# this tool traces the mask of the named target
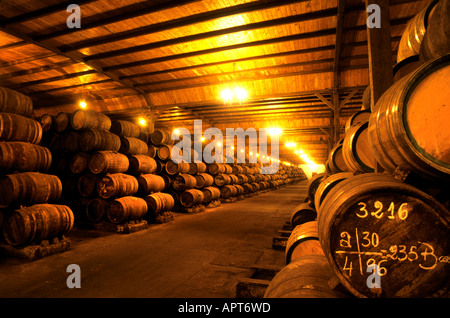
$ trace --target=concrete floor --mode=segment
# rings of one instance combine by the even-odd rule
[[[239,278],[251,276],[250,266],[255,264],[284,266],[284,252],[272,249],[272,239],[289,218],[291,209],[304,201],[307,180],[298,184],[291,185],[233,203],[224,203],[219,207],[195,214],[174,213],[174,221],[163,224],[151,224],[148,229],[130,234],[118,234],[99,231],[74,228],[68,235],[72,242],[71,250],[33,261],[28,261],[0,254],[0,297],[29,298],[39,297],[48,298],[95,298],[99,297],[146,298],[235,298],[235,287]],[[66,281],[69,275],[66,271],[69,264],[78,264],[81,270],[81,288],[67,288]]]

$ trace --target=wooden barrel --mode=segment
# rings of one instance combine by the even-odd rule
[[[225,173],[225,168],[224,164],[220,163],[213,163],[208,165],[208,170],[209,174],[213,175],[217,175],[223,173]]]
[[[247,183],[243,183],[245,184],[242,184],[242,186],[244,190],[244,194],[249,194],[254,192],[253,190],[253,186],[252,188],[251,184]]]
[[[198,205],[202,203],[204,199],[204,195],[202,191],[197,189],[190,189],[183,192],[180,197],[180,201],[181,205],[187,208],[189,208]]]
[[[372,173],[365,173],[346,179],[335,186],[325,198],[318,212],[319,238],[326,257],[343,285],[356,297],[405,297],[428,297],[446,288],[450,278],[448,267],[448,255],[450,255],[450,212],[433,198],[411,185],[398,181],[388,174]],[[381,281],[381,288],[369,288],[367,280],[375,272],[369,267],[372,263],[378,266],[377,273]]]
[[[161,174],[165,171],[165,167],[166,163],[159,160],[156,160],[156,167],[155,174]]]
[[[285,255],[285,261],[286,265],[302,256],[307,255],[324,255],[322,248],[319,241],[318,230],[318,225],[317,221],[311,221],[302,224],[295,227],[288,239],[286,244]]]
[[[156,171],[157,165],[156,161],[152,158],[146,155],[131,155],[133,156],[129,156],[129,171],[134,174],[152,174]]]
[[[112,120],[111,123],[110,131],[120,137],[130,137],[139,138],[139,137],[141,133],[139,126],[131,122],[123,120]]]
[[[141,174],[141,175],[137,177],[137,179],[139,187],[139,193],[142,195],[147,195],[152,193],[159,192],[163,191],[165,188],[165,181],[163,177],[158,175],[152,174]]]
[[[361,110],[368,110],[370,111],[372,107],[371,104],[371,87],[372,86],[368,85],[365,90],[363,94],[362,101],[362,106]]]
[[[156,158],[156,153],[158,148],[156,146],[152,145],[148,145],[148,150],[147,155],[152,158]]]
[[[0,112],[14,113],[28,117],[31,117],[33,110],[33,104],[31,98],[16,91],[5,87],[0,87]]]
[[[164,161],[169,160],[171,157],[172,146],[166,145],[161,145],[157,148],[156,153],[156,157],[161,160]]]
[[[196,184],[196,179],[194,176],[187,174],[178,174],[174,179],[172,185],[173,189],[177,191],[182,191],[195,188]]]
[[[116,135],[110,132],[105,130],[92,129],[88,129],[81,132],[80,147],[82,151],[119,151],[121,144],[120,138]]]
[[[200,173],[194,176],[196,180],[196,188],[200,188],[212,186],[214,183],[214,177],[207,173]]]
[[[166,193],[158,192],[145,196],[144,199],[146,201],[148,208],[148,214],[154,215],[157,214],[171,211],[175,205],[175,201],[174,197],[170,194]]]
[[[335,277],[325,256],[312,254],[300,257],[290,263],[279,271],[270,282],[264,294],[264,298],[343,298],[348,296],[330,288],[328,282]]]
[[[311,202],[314,202],[315,194],[320,183],[325,176],[324,172],[313,176],[312,177],[308,182],[307,187],[307,192],[306,192],[308,197]]]
[[[292,209],[290,217],[290,223],[293,228],[304,223],[316,220],[317,216],[317,214],[316,210],[309,205],[309,203],[302,203],[298,205],[293,209]]]
[[[230,175],[226,174],[219,174],[214,176],[214,184],[219,187],[223,187],[222,186],[231,184],[231,179]]]
[[[40,123],[36,120],[19,115],[11,113],[0,113],[0,140],[9,141],[18,141],[29,142],[34,144],[38,144],[41,141],[43,132]]]
[[[72,173],[77,174],[84,172],[88,167],[88,163],[91,155],[87,153],[83,152],[78,152],[71,157],[69,165]]]
[[[170,130],[162,129],[155,129],[151,135],[150,136],[151,143],[154,145],[171,144],[174,142],[171,139],[171,132]]]
[[[343,156],[342,149],[343,145],[341,144],[337,144],[330,152],[328,158],[328,162],[330,169],[333,173],[343,172],[348,171],[348,168],[346,164]]]
[[[107,207],[106,214],[108,219],[111,223],[118,224],[123,223],[127,221],[134,220],[138,220],[144,218],[147,213],[148,207],[146,201],[142,198],[130,196],[125,196],[116,199],[110,202]]]
[[[57,176],[33,172],[25,172],[21,173],[6,175],[0,178],[0,193],[3,193],[0,197],[0,208],[5,208],[17,204],[24,205],[28,205],[42,203],[53,202],[57,200],[61,197],[62,189],[62,184],[60,180]]]
[[[102,130],[108,131],[111,127],[111,120],[108,116],[96,111],[92,110],[85,110],[79,109],[71,114],[70,118],[70,122],[71,126],[74,130],[85,130],[89,129]]]
[[[129,168],[129,161],[128,157],[124,155],[117,152],[111,151],[100,151],[91,155],[88,165],[90,171],[95,174],[106,173],[119,173],[126,172]]]
[[[70,122],[70,114],[66,112],[59,112],[54,119],[53,124],[53,126],[56,132],[60,133],[68,131],[71,127]]]
[[[221,197],[225,199],[230,199],[228,198],[235,197],[237,194],[237,188],[233,185],[226,185],[221,188],[220,189]]]
[[[207,167],[205,163],[201,162],[191,162],[193,163],[189,163],[190,168],[188,172],[188,173],[193,175],[196,174],[200,173],[204,173],[207,171]]]
[[[4,170],[31,171],[37,171],[44,172],[49,170],[52,163],[52,156],[49,149],[41,146],[25,142],[0,142],[0,169]]]
[[[173,182],[172,178],[174,177],[172,176],[171,176],[165,173],[159,175],[164,179],[164,187],[163,191],[165,191],[169,189]]]
[[[190,164],[186,162],[175,163],[174,161],[170,160],[166,163],[165,168],[165,170],[167,174],[171,175],[175,175],[179,173],[183,173],[184,174],[189,172],[190,170]]]
[[[72,153],[77,152],[80,150],[80,144],[81,136],[79,132],[71,131],[65,133],[61,136],[62,138],[61,142],[63,150],[66,152]]]
[[[368,131],[368,138],[373,154],[380,165],[388,172],[394,172],[399,166],[404,170],[409,170],[433,183],[441,182],[447,183],[450,179],[450,131],[448,127],[448,118],[450,118],[450,107],[446,107],[450,96],[448,88],[450,84],[450,53],[425,64],[390,87],[377,102],[376,111],[370,116]]]
[[[243,184],[248,183],[249,179],[248,176],[247,176],[244,174],[238,174],[237,176],[238,180],[238,184]]]
[[[314,197],[314,206],[317,212],[319,210],[320,206],[330,190],[340,182],[349,178],[353,177],[353,173],[347,172],[343,172],[342,173],[338,173],[325,177],[327,178],[322,178],[320,183],[316,190]]]
[[[97,182],[97,189],[98,193],[101,198],[106,199],[113,197],[124,196],[129,196],[133,195],[137,192],[139,187],[137,179],[133,176],[126,174],[118,173],[106,175]]]
[[[369,143],[368,136],[368,121],[364,122],[361,122],[352,126],[346,133],[342,147],[342,154],[346,165],[349,171],[356,172],[374,172],[376,167],[376,161]]]
[[[236,175],[243,174],[244,170],[242,166],[236,164],[232,166],[232,173]]]
[[[244,188],[240,185],[238,184],[233,185],[235,186],[236,190],[236,195],[239,196],[244,195],[245,191]]]
[[[137,138],[133,137],[123,137],[119,139],[121,143],[120,145],[119,152],[123,153],[127,155],[146,155],[148,152],[148,148],[147,144],[143,141]]]
[[[93,199],[88,201],[85,211],[86,217],[89,221],[94,223],[98,223],[103,220],[106,214],[108,203],[106,200],[99,198],[95,198]]]
[[[261,191],[260,190],[260,185],[258,183],[254,182],[250,183],[251,187],[252,185],[253,192]]]
[[[90,197],[97,194],[97,184],[99,179],[98,176],[90,173],[84,173],[78,180],[78,193],[83,197]]]
[[[395,82],[396,82],[410,73],[416,70],[419,66],[423,64],[423,62],[419,60],[419,55],[413,55],[409,57],[396,64],[393,69],[394,81]]]
[[[221,195],[219,188],[210,186],[202,189],[201,190],[203,193],[204,197],[203,202],[208,203],[209,203],[220,198],[220,193]]]
[[[433,0],[429,5],[411,19],[406,26],[401,38],[399,45],[397,56],[397,62],[400,62],[405,59],[413,55],[419,54],[421,46],[424,36],[427,31],[428,26],[429,16],[432,10],[438,2],[437,0]]]
[[[74,220],[74,216],[72,211],[68,206],[52,204],[37,204],[32,206],[19,209],[14,211],[4,223],[3,230],[6,241],[11,245],[20,245],[34,242],[39,243],[43,240],[59,237],[68,233],[73,228]]]
[[[345,127],[345,131],[346,135],[347,133],[352,126],[362,122],[366,122],[369,120],[371,113],[371,111],[369,110],[360,110],[351,116],[347,121]]]
[[[450,0],[441,0],[436,5],[432,13],[430,12],[431,17],[428,20],[427,30],[424,36],[420,50],[420,59],[426,62],[450,52],[450,26],[449,28],[450,20]]]
[[[43,114],[39,119],[39,123],[40,123],[44,134],[45,133],[50,132],[54,129],[53,124],[54,120],[54,116],[50,114]]]
[[[227,174],[231,174],[233,170],[232,171],[232,167],[228,164],[224,164],[226,163],[222,164],[224,165],[224,169],[225,169],[224,173]]]

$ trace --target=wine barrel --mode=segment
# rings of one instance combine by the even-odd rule
[[[184,174],[189,172],[190,170],[190,164],[186,162],[184,162],[176,163],[171,160],[170,160],[166,163],[165,167],[165,171],[170,175],[175,175],[179,173],[180,173]]]
[[[413,55],[409,57],[396,64],[393,69],[394,83],[398,81],[402,78],[415,70],[421,65],[424,63],[419,59],[419,55]]]
[[[150,139],[152,144],[158,146],[164,144],[169,145],[173,143],[172,139],[171,138],[171,131],[164,129],[155,129],[151,135],[150,134]]]
[[[427,31],[429,21],[429,17],[431,12],[438,2],[438,0],[433,0],[429,5],[416,15],[408,22],[400,40],[397,56],[397,62],[400,62],[405,59],[413,55],[419,54],[421,46],[424,36]]]
[[[436,5],[432,13],[432,17],[428,19],[428,25],[420,49],[420,59],[426,62],[438,57],[450,53],[450,19],[449,21],[450,13],[450,0],[441,0]]]
[[[209,174],[213,175],[217,175],[223,173],[225,173],[225,168],[224,164],[220,163],[213,163],[208,165],[208,170]]]
[[[61,197],[62,189],[62,184],[60,180],[57,176],[33,172],[25,172],[21,173],[7,175],[0,177],[0,193],[3,193],[0,197],[0,208],[5,208],[15,204],[26,205],[51,202],[57,200]]]
[[[90,173],[86,173],[81,176],[78,180],[78,193],[83,197],[90,197],[97,193],[97,185],[99,178],[95,175]]]
[[[128,137],[139,138],[139,137],[141,133],[139,126],[131,122],[123,120],[112,120],[111,123],[110,131],[120,137]]]
[[[43,132],[44,133],[51,132],[53,129],[54,116],[50,114],[43,114],[39,119],[39,124],[40,122]]]
[[[37,171],[44,172],[49,170],[52,163],[52,156],[49,149],[41,146],[25,142],[0,142],[0,169],[5,170],[15,170],[23,172],[28,171]]]
[[[164,161],[165,161],[171,158],[171,156],[172,146],[166,145],[161,145],[157,148],[156,153],[156,157],[161,160]]]
[[[367,132],[368,132],[368,121],[364,122],[361,122],[351,127],[346,134],[342,148],[342,154],[346,165],[349,171],[356,172],[374,172],[376,167],[376,161],[369,143]]]
[[[243,184],[248,183],[249,179],[248,176],[247,176],[244,174],[238,174],[237,176],[238,180],[238,184]]]
[[[331,150],[328,157],[328,161],[330,169],[333,173],[343,172],[348,171],[348,168],[346,164],[343,156],[342,149],[343,145],[342,144],[338,144]]]
[[[71,157],[69,165],[72,173],[77,174],[84,172],[88,167],[88,163],[90,158],[90,154],[83,152],[78,152]]]
[[[202,189],[201,190],[203,193],[204,197],[203,202],[208,203],[209,203],[220,198],[220,191],[217,187],[213,187],[209,186]]]
[[[244,170],[242,166],[236,164],[232,166],[232,173],[236,175],[243,174]]]
[[[429,297],[448,287],[450,276],[448,269],[448,255],[450,255],[450,212],[432,197],[412,186],[397,180],[392,175],[377,173],[367,173],[354,176],[338,183],[326,196],[318,212],[319,239],[327,259],[343,285],[356,297],[419,297]],[[370,288],[367,283],[369,275],[375,274],[371,264],[379,266],[376,272],[381,281],[381,288]]]
[[[120,138],[116,135],[110,132],[105,130],[92,129],[88,129],[81,132],[80,146],[81,150],[86,152],[89,151],[119,151],[121,146],[121,142]]]
[[[143,195],[147,195],[156,192],[160,192],[164,190],[165,188],[165,181],[163,177],[158,175],[152,174],[141,174],[141,175],[137,177],[137,179],[139,187],[139,193]]]
[[[87,203],[85,211],[86,216],[89,221],[94,223],[98,223],[103,220],[106,214],[108,203],[106,200],[99,198],[94,198]]]
[[[0,112],[15,113],[27,117],[31,117],[33,110],[33,104],[31,98],[16,91],[5,87],[0,87]]]
[[[3,230],[5,240],[11,245],[15,246],[34,242],[39,243],[43,240],[49,239],[67,234],[73,228],[74,220],[74,216],[72,211],[68,206],[52,204],[37,204],[32,206],[19,209],[14,211],[4,223]]]
[[[123,137],[119,139],[121,143],[120,145],[119,152],[123,153],[127,155],[144,155],[148,153],[148,148],[147,144],[143,141],[137,138],[131,137]]]
[[[156,171],[157,165],[156,161],[152,158],[146,155],[134,155],[129,157],[129,171],[134,174],[152,174]]]
[[[369,110],[361,110],[352,115],[347,121],[345,127],[345,131],[346,135],[347,133],[351,127],[357,124],[362,122],[366,122],[369,120],[371,113],[371,111]]]
[[[371,103],[371,87],[372,86],[368,85],[365,90],[363,94],[362,101],[362,106],[361,110],[369,110],[369,112],[372,108]]]
[[[114,197],[127,196],[131,196],[135,194],[139,189],[139,185],[137,179],[133,176],[127,174],[119,173],[106,175],[97,182],[97,188],[98,194],[101,198],[106,199]]]
[[[316,210],[317,211],[318,211],[324,199],[332,188],[342,181],[352,177],[354,173],[347,172],[344,172],[340,173],[336,173],[321,179],[320,183],[316,190],[314,197],[314,206]]]
[[[214,176],[214,184],[219,187],[223,187],[222,186],[231,184],[231,179],[230,175],[226,174],[219,174]]]
[[[153,145],[148,145],[148,150],[147,155],[152,158],[156,158],[156,153],[158,148]]]
[[[230,199],[228,198],[235,197],[237,194],[237,189],[235,186],[231,185],[226,185],[221,188],[220,189],[221,197],[225,199]]]
[[[62,147],[65,152],[74,153],[74,152],[78,152],[80,149],[80,141],[81,137],[79,133],[80,132],[70,131],[65,133],[61,136],[62,138]]]
[[[166,193],[158,192],[145,196],[144,199],[146,201],[148,208],[148,214],[154,215],[157,214],[171,211],[175,205],[175,201],[174,197],[170,194]]]
[[[60,133],[68,131],[71,127],[70,122],[70,114],[66,112],[59,112],[54,119],[53,125],[56,132]]]
[[[205,163],[201,162],[191,162],[193,163],[189,163],[190,168],[188,172],[188,173],[193,175],[196,174],[200,173],[204,173],[207,171],[207,167]]]
[[[124,196],[111,201],[108,205],[106,209],[106,214],[108,219],[111,223],[118,224],[128,221],[133,220],[138,220],[143,218],[147,214],[148,208],[146,201],[142,198],[130,196]]]
[[[96,111],[92,110],[85,110],[79,109],[71,114],[70,118],[70,122],[71,126],[74,130],[85,130],[89,129],[102,130],[109,131],[111,127],[111,120],[108,116]]]
[[[126,172],[129,168],[129,161],[128,157],[124,155],[117,152],[109,151],[100,151],[91,155],[88,165],[90,171],[95,174],[106,173],[119,173]]]
[[[204,199],[204,195],[202,191],[197,189],[190,189],[183,192],[180,197],[180,201],[181,205],[187,208],[189,208],[198,205],[202,203]]]
[[[270,282],[264,294],[264,298],[345,298],[349,296],[330,288],[328,282],[335,277],[325,256],[312,254],[303,256],[290,263],[279,271]]]
[[[247,183],[243,183],[245,184],[242,184],[242,186],[244,190],[244,194],[249,194],[254,192],[253,190],[253,186],[252,188],[251,184]]]
[[[309,203],[302,203],[298,205],[293,209],[292,210],[290,216],[290,223],[293,228],[304,223],[316,220],[317,216],[317,214],[316,210],[309,205]]]
[[[29,118],[19,115],[11,113],[0,113],[0,140],[9,141],[18,141],[29,142],[35,144],[39,144],[42,138],[43,131],[41,126],[39,122],[33,119]]]
[[[311,221],[302,224],[295,227],[288,239],[286,244],[285,255],[285,261],[286,265],[297,259],[302,256],[307,255],[325,255],[320,244],[318,234],[318,225],[317,221]]]
[[[448,118],[450,118],[450,107],[446,107],[450,96],[449,86],[450,70],[450,53],[425,64],[390,87],[377,102],[376,111],[370,117],[368,129],[368,138],[372,152],[379,164],[388,172],[394,172],[398,167],[411,171],[417,175],[433,183],[440,182],[447,183],[450,179],[450,131],[448,127]]]
[[[160,174],[164,172],[165,171],[165,167],[166,163],[159,160],[157,160],[156,163],[156,167],[155,174]]]
[[[214,183],[214,177],[207,173],[200,173],[194,176],[196,180],[196,188],[200,188],[209,187],[213,185]]]
[[[173,180],[172,179],[173,177],[167,174],[164,173],[160,175],[164,180],[164,187],[163,191],[165,191],[169,189],[172,184]]]
[[[310,179],[307,185],[307,192],[306,192],[309,199],[313,204],[314,202],[315,194],[320,183],[325,176],[324,172],[319,174],[317,174]]]
[[[254,182],[250,183],[251,187],[252,185],[253,192],[261,191],[260,190],[260,185],[258,183]]]
[[[196,184],[196,179],[194,176],[187,174],[178,174],[174,179],[172,185],[173,189],[177,191],[182,191],[195,188]]]
[[[239,196],[244,195],[245,191],[244,188],[240,185],[238,184],[233,185],[235,186],[236,190],[236,195]]]

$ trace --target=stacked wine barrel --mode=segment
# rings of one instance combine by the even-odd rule
[[[31,98],[10,89],[0,87],[0,190],[2,194],[0,200],[1,227],[4,239],[10,245],[20,247],[39,244],[44,240],[60,239],[72,229],[74,221],[74,215],[68,206],[59,204],[62,191],[62,184],[58,176],[49,173],[52,162],[52,155],[49,149],[40,145],[43,134],[42,124],[32,118],[33,106]]]

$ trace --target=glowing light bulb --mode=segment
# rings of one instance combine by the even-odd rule
[[[147,124],[147,122],[145,118],[141,117],[138,119],[138,121],[139,125],[144,126],[148,125]]]
[[[80,108],[85,109],[87,106],[87,102],[86,104],[85,100],[81,100],[79,103]]]

